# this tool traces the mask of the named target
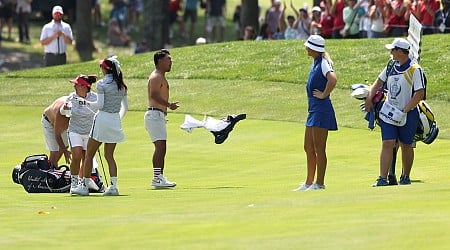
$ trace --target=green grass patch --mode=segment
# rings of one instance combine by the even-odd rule
[[[72,197],[68,194],[27,194],[21,186],[12,183],[10,175],[13,166],[21,161],[26,154],[43,152],[43,138],[39,124],[41,108],[0,106],[2,131],[9,131],[0,135],[0,147],[3,152],[0,174],[1,183],[0,216],[2,223],[0,242],[3,249],[31,248],[59,249],[62,243],[50,235],[65,235],[64,248],[77,249],[88,245],[93,248],[139,249],[154,246],[158,249],[163,245],[165,249],[295,249],[301,248],[366,249],[378,249],[380,241],[416,249],[443,249],[450,243],[448,233],[441,229],[450,227],[449,201],[450,185],[441,179],[447,172],[441,161],[447,157],[448,140],[438,140],[431,145],[418,144],[411,186],[376,188],[370,187],[378,172],[379,133],[360,129],[341,128],[338,132],[330,133],[328,148],[329,165],[327,175],[327,190],[315,192],[291,192],[305,177],[305,157],[302,151],[303,125],[295,122],[264,121],[251,118],[240,122],[223,145],[214,145],[212,134],[200,128],[189,134],[179,128],[184,118],[182,114],[169,113],[169,136],[166,174],[179,184],[174,190],[154,190],[150,189],[151,168],[150,161],[153,148],[143,127],[143,112],[129,112],[123,124],[128,141],[118,145],[116,157],[119,168],[119,183],[120,197],[103,197],[95,193],[88,197]],[[18,232],[35,232],[29,235]]]
[[[449,52],[445,34],[424,37],[422,66],[427,70],[429,81],[428,98],[440,128],[439,138],[431,145],[417,144],[412,175],[413,185],[381,188],[371,188],[378,174],[378,161],[381,144],[379,130],[369,131],[358,106],[360,102],[349,97],[351,84],[375,79],[387,61],[388,53],[383,47],[391,39],[327,41],[327,46],[334,62],[339,84],[332,95],[339,125],[338,132],[330,132],[327,148],[328,160],[326,190],[314,192],[291,192],[306,176],[306,162],[303,146],[304,123],[306,116],[305,84],[311,61],[306,55],[301,41],[237,42],[183,48],[171,50],[174,61],[172,72],[167,74],[171,87],[171,99],[180,101],[181,108],[169,114],[168,129],[169,133],[166,175],[179,184],[174,190],[153,190],[150,186],[153,147],[143,126],[143,118],[147,103],[146,96],[147,77],[153,68],[151,53],[121,58],[126,82],[129,87],[130,110],[123,123],[127,141],[118,145],[116,155],[119,171],[119,197],[103,197],[95,193],[89,197],[72,197],[68,194],[28,194],[11,180],[12,168],[30,154],[44,153],[45,149],[40,121],[43,109],[56,98],[74,90],[68,81],[80,73],[100,73],[96,61],[0,74],[0,150],[0,223],[0,244],[3,249],[54,249],[105,248],[128,249],[356,249],[402,248],[415,249],[446,249],[450,241],[448,230],[450,226],[450,183],[446,182],[448,154],[450,143],[449,118],[446,114],[449,90],[446,58]],[[231,113],[247,113],[247,119],[238,123],[224,144],[216,145],[212,134],[201,128],[189,134],[179,128],[187,113],[201,120],[204,114],[220,118]]]

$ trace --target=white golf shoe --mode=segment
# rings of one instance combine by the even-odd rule
[[[160,175],[152,179],[152,186],[156,188],[169,188],[174,187],[176,186],[176,182],[172,182],[166,179],[163,175]]]
[[[116,186],[109,186],[103,194],[105,196],[118,196],[119,194],[119,192]]]
[[[308,188],[306,189],[309,190],[320,190],[325,189],[325,185],[320,185],[316,183],[314,183]]]
[[[89,191],[88,187],[82,184],[79,184],[76,188],[72,189],[71,187],[71,195],[89,196],[87,195],[89,195]]]
[[[91,178],[87,178],[85,181],[85,185],[90,189],[97,191],[99,190],[99,188]]]
[[[309,189],[311,185],[309,185],[304,182],[297,188],[292,190],[293,191],[303,191],[308,189],[308,187]]]

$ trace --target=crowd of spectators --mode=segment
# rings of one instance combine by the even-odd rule
[[[318,5],[311,8],[305,5],[300,8],[295,7],[292,0],[266,0],[271,2],[271,6],[267,9],[262,11],[260,6],[259,27],[241,26],[241,8],[240,4],[235,7],[232,20],[235,39],[240,40],[300,39],[305,40],[312,34],[320,35],[325,38],[372,38],[405,36],[407,33],[410,15],[414,15],[423,26],[423,34],[444,33],[450,33],[450,0],[321,0]],[[174,24],[178,25],[178,36],[183,43],[192,44],[197,38],[202,37],[209,43],[225,41],[226,35],[226,0],[169,0],[170,34],[170,40],[174,35]],[[108,25],[107,32],[108,44],[112,46],[129,46],[135,43],[141,52],[145,47],[141,43],[143,38],[139,28],[142,24],[140,18],[143,11],[143,0],[107,0],[112,7],[107,20],[102,21],[101,8],[101,0],[91,0],[94,25],[103,26]],[[13,25],[13,16],[17,14],[20,42],[30,43],[28,27],[30,9],[28,8],[32,0],[0,0],[0,23],[2,33],[4,27],[7,28],[6,39],[11,39],[11,32]],[[204,30],[195,30],[199,11],[204,11]],[[136,43],[132,41],[130,32],[134,32]],[[0,47],[1,45],[1,31],[0,33]]]
[[[397,0],[334,0],[322,0],[318,6],[314,6],[310,12],[307,5],[297,9],[290,1],[290,7],[296,16],[285,15],[287,4],[278,0],[272,0],[272,5],[266,12],[259,28],[259,34],[255,37],[248,37],[244,39],[264,40],[269,39],[305,39],[310,35],[320,35],[325,38],[364,38],[397,37],[406,36],[410,18],[413,14],[422,25],[424,35],[436,33],[450,33],[450,19],[448,15],[450,11],[450,0]],[[245,30],[250,28],[245,26]]]

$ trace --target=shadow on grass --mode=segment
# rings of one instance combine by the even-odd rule
[[[217,187],[183,187],[169,188],[171,187],[163,188],[149,188],[146,190],[155,191],[160,191],[164,190],[166,191],[170,190],[171,191],[176,189],[179,190],[210,190],[229,189],[241,189],[245,187],[231,186],[219,186]]]
[[[203,190],[201,189],[210,190],[227,189],[241,189],[245,187],[233,186],[219,186],[217,187],[195,187],[181,188],[184,189],[192,189]]]
[[[126,195],[120,194],[116,196],[106,196],[102,194],[104,193],[90,193],[90,194],[86,196],[78,195],[70,195],[66,197],[77,197],[75,198],[84,197],[127,197],[131,195]]]
[[[43,52],[39,53],[32,53],[26,52],[20,49],[14,48],[0,48],[0,72],[7,72],[26,69],[43,67],[44,65],[43,56]]]

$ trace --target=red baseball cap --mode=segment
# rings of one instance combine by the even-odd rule
[[[84,86],[91,87],[91,83],[90,83],[86,80],[87,76],[83,75],[78,75],[76,79],[70,80],[68,81],[74,84],[82,85]]]

